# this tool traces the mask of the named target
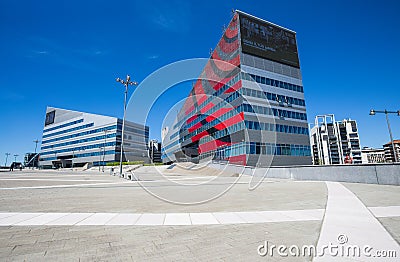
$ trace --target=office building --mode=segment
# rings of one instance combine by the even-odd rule
[[[149,157],[152,163],[161,163],[161,143],[157,142],[159,141],[154,139],[149,141]]]
[[[39,158],[39,154],[31,153],[26,153],[24,157],[24,166],[27,167],[38,167]]]
[[[396,154],[398,163],[400,160],[400,140],[393,140],[395,152],[394,150],[393,152],[393,147],[391,142],[389,142],[384,145],[383,145],[385,156],[386,162],[387,162],[391,163],[396,162],[394,156],[394,151]]]
[[[334,115],[318,115],[315,119],[315,125],[311,130],[311,134],[310,138],[311,142],[313,159],[313,165],[349,164],[352,163],[355,164],[362,164],[360,143],[359,138],[357,124],[355,120],[346,119],[336,123]]]
[[[303,86],[295,32],[240,11],[235,11],[233,17],[209,59],[198,79],[193,83],[193,87],[174,123],[163,131],[163,141],[162,156],[163,162],[184,161],[197,162],[215,160],[250,166],[275,166],[311,164],[311,154]]]
[[[384,148],[375,148],[365,147],[361,149],[362,158],[362,162],[363,164],[372,163],[384,163],[386,162],[385,157],[385,153]]]
[[[51,107],[47,107],[40,154],[39,165],[44,168],[59,167],[75,167],[87,165],[103,165],[108,162],[119,162],[122,130],[122,120],[118,118],[75,111]],[[147,150],[149,131],[148,127],[125,121],[123,153],[123,161],[144,161],[148,162],[148,152]]]

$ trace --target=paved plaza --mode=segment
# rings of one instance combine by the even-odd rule
[[[330,243],[341,246],[349,245],[370,246],[372,256],[349,257],[328,254],[314,258],[315,261],[396,261],[400,255],[400,188],[396,186],[273,179],[266,179],[254,190],[247,189],[250,176],[220,175],[210,172],[176,172],[165,167],[142,167],[132,172],[137,182],[110,175],[107,168],[104,173],[95,169],[86,171],[64,170],[0,172],[0,261],[39,261],[44,260],[111,261],[177,261],[181,260],[208,261],[307,261],[314,260],[310,255],[296,256],[289,254],[285,256],[277,253],[260,255],[271,245],[297,246],[312,245],[321,250]],[[393,251],[397,258],[379,257],[375,251]]]

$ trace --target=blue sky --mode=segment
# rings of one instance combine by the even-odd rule
[[[59,1],[33,1],[1,0],[0,5],[0,113],[2,125],[0,129],[0,163],[4,164],[5,152],[20,155],[20,161],[24,153],[35,150],[33,140],[41,138],[46,105],[122,117],[123,86],[115,82],[115,78],[131,74],[135,81],[141,81],[155,70],[170,63],[183,59],[208,57],[210,48],[214,48],[222,33],[223,26],[228,24],[232,9],[238,9],[296,31],[306,99],[309,123],[313,122],[316,114],[333,113],[337,119],[350,118],[358,121],[362,146],[379,147],[389,140],[384,115],[368,116],[370,108],[400,110],[400,100],[398,78],[400,66],[399,1],[341,1],[264,1],[239,0],[223,1]],[[157,109],[171,105],[172,101],[178,101],[188,94],[190,85],[180,85],[160,99]],[[151,138],[160,138],[161,112],[159,117],[154,117],[150,123]],[[400,117],[393,115],[391,121],[394,137],[400,139]]]

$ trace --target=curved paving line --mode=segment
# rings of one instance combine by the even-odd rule
[[[348,189],[338,182],[326,182],[328,190],[328,199],[324,218],[317,246],[317,252],[321,255],[323,249],[326,255],[314,257],[314,261],[375,261],[380,258],[373,257],[376,251],[393,251],[400,255],[400,246],[386,230],[373,214],[377,210],[370,210]],[[337,250],[348,250],[349,246],[355,246],[361,250],[360,256],[352,256],[353,252],[348,256],[348,251],[341,253],[336,254],[335,248],[332,252],[325,247],[333,245],[338,246]],[[397,258],[385,258],[384,261],[398,261]],[[366,253],[362,250],[368,249]],[[381,213],[385,211],[380,210]],[[370,251],[368,247],[372,248]],[[372,255],[370,257],[367,253]]]

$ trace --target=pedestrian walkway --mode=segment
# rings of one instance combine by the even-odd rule
[[[27,226],[50,225],[78,226],[85,225],[119,225],[123,226],[134,225],[138,226],[143,225],[151,225],[155,226],[170,225],[203,225],[226,224],[262,223],[277,222],[304,221],[315,221],[322,220],[324,216],[324,209],[310,209],[306,210],[263,211],[223,212],[185,213],[142,213],[138,214],[132,213],[40,213],[4,212],[0,213],[0,226]],[[363,208],[361,213],[352,207],[347,207],[355,201],[348,202],[342,209],[350,208],[353,211],[339,216],[344,218],[349,223],[344,224],[339,222],[337,214],[333,214],[338,203],[334,202],[336,197],[330,195],[328,201],[329,209],[329,213],[325,214],[324,229],[320,242],[325,235],[331,233],[335,236],[340,232],[350,232],[345,226],[350,227],[353,231],[360,232],[354,226],[360,222],[370,223],[374,224],[379,223],[380,227],[373,227],[378,233],[387,232],[373,216],[380,217],[389,217],[400,216],[400,206],[380,207]],[[330,185],[331,192],[338,193]],[[360,208],[359,203],[357,203],[357,208]],[[371,225],[365,224],[366,228]],[[344,190],[348,190],[340,185]]]
[[[303,221],[317,221],[322,220],[324,209],[310,209],[308,210],[265,211],[239,212],[187,213],[145,213],[141,214],[127,213],[17,213],[13,212],[7,213],[6,212],[0,213],[0,226],[39,226],[46,225],[51,226],[55,225],[60,226],[105,226],[109,225],[132,226],[172,226],[195,225],[235,224],[256,223]]]
[[[327,249],[323,257],[316,257],[313,261],[376,261],[377,257],[369,256],[363,251],[367,251],[372,254],[379,250],[385,251],[387,250],[396,251],[398,256],[400,253],[399,245],[376,218],[374,215],[381,217],[385,217],[393,215],[399,215],[400,211],[400,207],[372,207],[369,209],[349,190],[344,186],[337,182],[326,182],[328,190],[328,198],[326,210],[317,246],[317,250],[322,251],[325,246],[334,245],[338,246],[337,250],[339,253],[341,247],[345,248],[349,246],[358,246],[361,250],[359,257],[348,257],[338,254],[334,251],[331,257],[331,251]],[[385,261],[391,261],[390,258],[385,258]],[[395,257],[392,261],[398,261]]]
[[[396,241],[400,241],[400,203],[400,188],[396,186],[312,181],[296,181],[281,179],[267,179],[255,190],[249,192],[248,183],[251,177],[243,176],[237,182],[237,177],[218,177],[168,174],[164,176],[152,173],[140,174],[140,181],[129,181],[105,174],[99,175],[93,172],[89,174],[83,172],[67,173],[37,171],[22,175],[0,175],[0,254],[7,260],[72,260],[79,257],[89,260],[146,260],[157,259],[172,260],[195,257],[201,260],[228,260],[265,261],[266,257],[261,257],[256,249],[267,241],[270,247],[284,245],[290,247],[312,246],[315,251],[320,251],[325,245],[372,247],[372,251],[384,250],[397,252],[394,257],[399,257],[400,251]],[[151,190],[161,194],[169,199],[182,200],[192,203],[197,196],[209,197],[212,192],[221,192],[231,185],[231,189],[216,199],[198,205],[179,205],[157,198],[145,191]],[[323,257],[316,255],[315,261],[362,261],[375,260],[364,256],[349,257],[329,254],[331,250],[326,250]],[[283,257],[276,252],[266,260],[277,261],[289,259],[288,261],[311,260],[315,255]],[[388,261],[386,257],[376,261]]]

